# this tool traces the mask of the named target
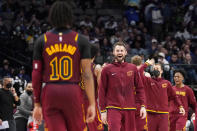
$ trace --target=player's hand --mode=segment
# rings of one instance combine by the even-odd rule
[[[147,114],[145,107],[141,107],[140,111],[140,115],[141,119],[145,119]]]
[[[180,113],[184,115],[185,115],[185,109],[182,107],[179,108],[180,110],[179,114]]]
[[[89,105],[87,112],[86,121],[88,123],[93,122],[95,118],[96,114],[95,107],[94,103],[93,105]]]
[[[38,105],[37,104],[34,108],[33,113],[33,120],[35,120],[35,122],[39,125],[43,124],[42,123],[43,118],[42,111],[42,107]]]
[[[146,72],[144,72],[144,74],[145,76],[150,78],[151,77],[150,73]]]
[[[155,61],[152,57],[152,59],[149,59],[145,62],[148,63],[149,65],[153,65],[155,62]]]
[[[2,125],[2,120],[0,118],[0,125]]]
[[[107,112],[102,112],[101,115],[101,119],[103,123],[103,124],[107,124]]]

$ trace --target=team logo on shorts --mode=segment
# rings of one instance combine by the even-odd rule
[[[165,84],[162,84],[162,88],[166,88],[167,87],[167,83],[163,83]]]
[[[134,71],[128,71],[127,74],[127,76],[132,76],[133,72]]]

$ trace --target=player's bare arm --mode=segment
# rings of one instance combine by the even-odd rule
[[[88,122],[92,122],[94,119],[96,114],[95,113],[95,101],[94,86],[93,77],[91,69],[91,59],[82,59],[81,62],[81,66],[83,71],[82,75],[84,82],[85,86],[85,90],[90,104],[89,105],[87,113],[86,121]]]
[[[97,78],[97,82],[98,84],[100,80],[101,72],[102,69],[101,65],[96,65],[94,72]]]
[[[33,117],[36,122],[36,123],[41,124],[43,117],[42,112],[42,108],[40,102],[41,93],[42,79],[42,52],[44,41],[44,36],[41,36],[36,40],[34,48],[33,60],[33,64],[32,79],[32,87],[34,88],[33,92],[34,90],[34,104]]]

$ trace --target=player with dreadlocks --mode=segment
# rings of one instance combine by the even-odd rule
[[[83,101],[82,96],[82,92],[79,84],[81,80],[81,76],[83,77],[85,86],[85,90],[89,101],[89,105],[87,111],[86,122],[93,122],[95,115],[95,104],[94,87],[93,76],[91,70],[91,46],[86,38],[78,33],[71,30],[72,20],[73,17],[72,12],[71,5],[68,1],[56,1],[52,6],[49,13],[49,19],[54,28],[40,36],[37,40],[34,47],[33,62],[32,82],[34,90],[34,107],[33,116],[35,120],[38,124],[41,124],[42,118],[42,112],[49,131],[84,131],[86,128],[83,114],[82,105]],[[44,87],[42,89],[42,83],[46,83]],[[83,72],[81,75],[81,69],[82,68]],[[41,99],[41,91],[42,93],[42,102]]]

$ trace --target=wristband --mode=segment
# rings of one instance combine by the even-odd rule
[[[107,110],[101,110],[101,113],[103,113],[107,112]]]

